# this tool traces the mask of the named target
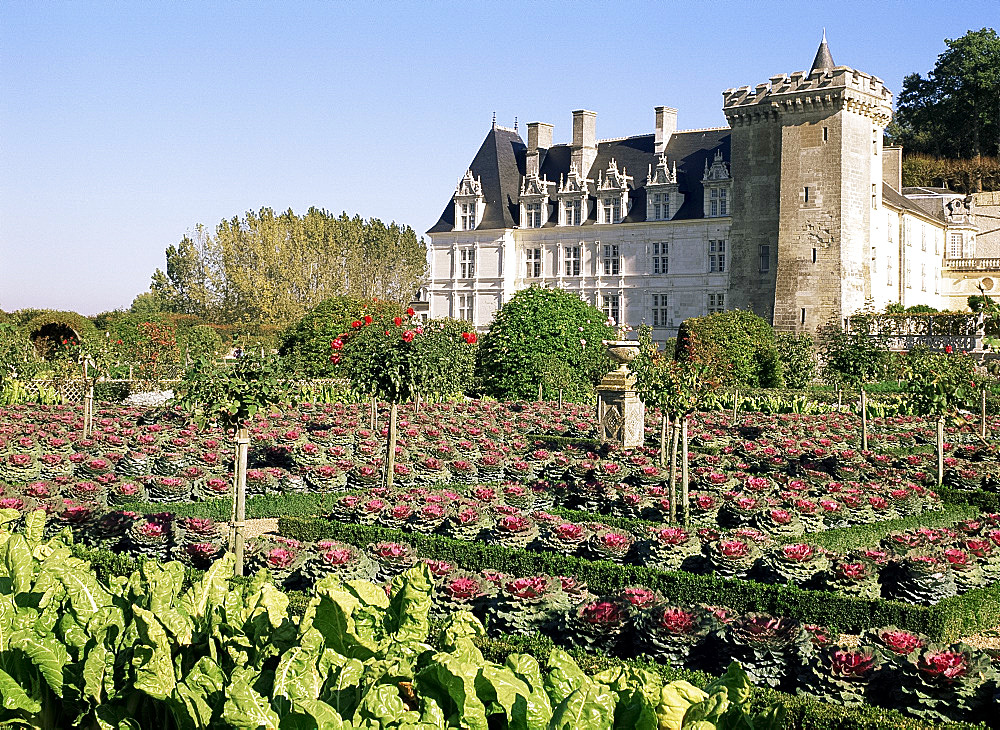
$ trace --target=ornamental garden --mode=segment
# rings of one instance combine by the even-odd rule
[[[0,697],[0,718],[15,727],[474,728],[996,727],[1000,597],[1000,472],[996,384],[984,364],[963,353],[888,353],[876,339],[832,331],[821,344],[777,336],[750,314],[731,312],[685,323],[672,350],[657,349],[644,331],[631,369],[646,406],[643,445],[628,449],[603,440],[592,388],[613,366],[600,342],[623,337],[598,311],[558,292],[528,289],[501,311],[491,331],[478,334],[459,321],[425,322],[383,303],[326,303],[281,335],[273,354],[249,351],[225,364],[206,351],[178,367],[173,399],[155,409],[98,397],[112,369],[124,367],[109,335],[85,335],[61,348],[87,369],[86,402],[39,402],[28,378],[7,376],[0,414]],[[29,358],[8,332],[7,357]]]

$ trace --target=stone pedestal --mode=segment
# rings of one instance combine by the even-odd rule
[[[633,448],[642,446],[644,442],[644,404],[639,398],[635,388],[635,377],[628,368],[628,363],[639,354],[639,343],[628,341],[604,341],[610,355],[620,363],[619,367],[607,374],[597,388],[598,400],[599,436],[602,441],[613,442],[626,448]]]

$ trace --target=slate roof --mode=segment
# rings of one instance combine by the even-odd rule
[[[497,126],[490,130],[470,166],[473,175],[481,179],[486,208],[478,229],[515,228],[519,223],[519,194],[526,167],[526,146],[517,133]],[[684,203],[672,220],[703,218],[703,190],[701,182],[707,160],[710,166],[717,150],[728,164],[730,157],[730,129],[677,131],[671,136],[666,149],[668,166],[672,167],[676,161],[679,190],[686,195]],[[641,222],[646,220],[646,178],[651,164],[655,168],[658,156],[654,152],[655,138],[653,133],[615,140],[599,141],[595,161],[586,175],[595,185],[600,173],[607,171],[611,160],[615,160],[619,170],[632,177],[629,187],[630,209],[623,222]],[[540,151],[539,174],[558,184],[560,176],[569,174],[572,145],[562,144]],[[427,231],[431,234],[455,230],[453,198],[448,203],[436,224]],[[555,200],[550,198],[549,228],[556,225]],[[597,214],[596,205],[591,205],[590,216],[584,225],[595,224]]]
[[[824,29],[822,41],[818,48],[817,52],[810,70],[810,75],[813,71],[831,69],[835,67],[827,42]]]
[[[914,200],[906,197],[898,192],[889,185],[882,185],[882,198],[884,203],[896,208],[929,218],[941,223],[945,221],[940,201],[936,199],[926,200]],[[925,206],[920,203],[929,202],[933,205]],[[912,190],[912,188],[906,188],[903,190]]]

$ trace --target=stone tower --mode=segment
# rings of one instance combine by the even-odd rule
[[[724,111],[732,131],[731,164],[733,183],[733,208],[728,308],[751,309],[783,331],[811,331],[863,309],[871,293],[872,230],[878,223],[873,213],[881,206],[883,129],[891,117],[891,95],[880,79],[847,67],[834,65],[824,34],[810,71],[772,77],[768,83],[724,91]]]

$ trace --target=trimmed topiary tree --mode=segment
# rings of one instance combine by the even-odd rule
[[[776,347],[782,368],[782,376],[785,386],[789,388],[804,388],[814,378],[816,371],[816,357],[815,344],[812,336],[807,333],[796,333],[778,332],[775,336]]]
[[[396,303],[376,300],[364,300],[343,296],[337,296],[322,301],[300,319],[282,332],[279,338],[279,353],[286,368],[299,375],[321,378],[338,377],[344,374],[339,364],[341,351],[361,328],[370,324],[382,329],[396,317],[403,315],[403,308]],[[339,346],[331,350],[331,344],[339,339]]]
[[[531,399],[537,397],[540,382],[545,397],[554,398],[561,387],[567,400],[584,400],[592,394],[595,386],[612,365],[601,342],[607,339],[617,339],[615,329],[607,323],[605,315],[595,307],[581,300],[577,294],[563,290],[532,287],[518,293],[499,310],[480,347],[477,372],[487,395],[506,400]]]
[[[741,310],[729,310],[702,317],[685,320],[679,328],[677,341],[676,358],[681,359],[695,355],[702,361],[713,365],[726,385],[748,387],[779,387],[783,384],[781,362],[777,350],[774,330],[765,320],[749,311]]]

